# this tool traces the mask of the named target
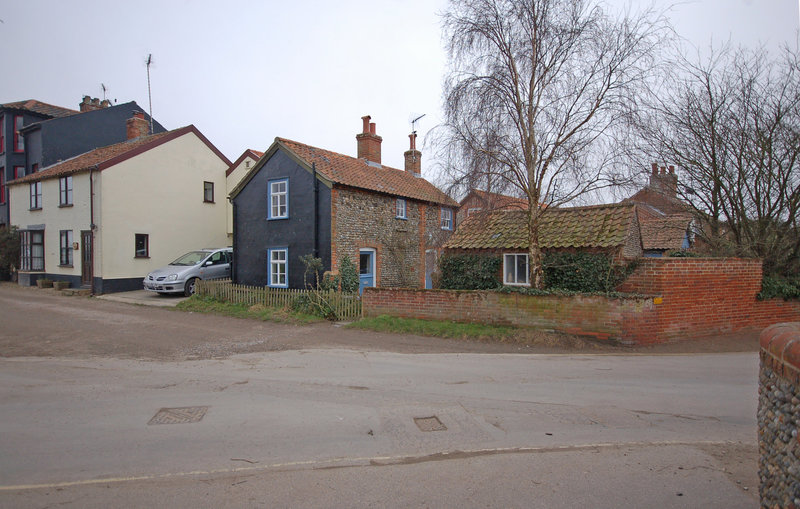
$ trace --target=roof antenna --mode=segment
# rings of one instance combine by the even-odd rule
[[[412,134],[416,134],[415,124],[422,118],[427,114],[423,114],[415,118],[411,121],[412,127]]]
[[[101,88],[103,92],[103,98],[104,102],[106,100],[106,96],[107,88],[102,82],[101,84]]]
[[[153,134],[153,129],[152,106],[151,88],[150,77],[150,67],[152,63],[152,54],[148,54],[146,63],[147,69],[148,96],[149,102],[149,117],[150,115],[149,124],[149,134]]]

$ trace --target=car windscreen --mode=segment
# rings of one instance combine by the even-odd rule
[[[170,265],[185,266],[191,266],[196,265],[208,256],[209,252],[197,251],[194,251],[187,253],[170,263]]]

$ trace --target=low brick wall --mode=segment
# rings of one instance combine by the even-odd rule
[[[522,294],[473,291],[391,289],[366,289],[363,298],[364,316],[390,315],[413,318],[434,319],[526,326],[618,341],[627,344],[649,344],[726,334],[744,330],[760,330],[774,323],[800,321],[800,302],[776,299],[761,301],[755,299],[761,288],[762,272],[760,259],[663,258],[659,259],[643,259],[637,269],[617,290],[641,296],[626,298],[609,298],[598,296],[526,296]]]
[[[758,424],[759,430],[759,463],[761,507],[800,507],[800,437],[797,432],[800,421],[800,322],[774,325],[764,330],[761,335]]]
[[[362,308],[365,316],[391,315],[412,318],[446,320],[532,327],[609,340],[629,342],[630,326],[654,321],[655,306],[651,297],[612,298],[597,296],[529,296],[513,293],[474,291],[393,289],[366,288],[362,296]]]

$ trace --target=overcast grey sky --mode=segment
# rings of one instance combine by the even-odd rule
[[[0,0],[0,59],[3,63],[0,103],[31,99],[76,109],[83,94],[102,98],[101,82],[108,88],[108,98],[122,103],[133,100],[147,109],[146,57],[153,54],[151,71],[153,116],[169,129],[194,124],[232,161],[246,149],[265,150],[277,135],[355,156],[355,134],[361,130],[361,116],[370,114],[383,140],[383,163],[401,169],[411,127],[410,118],[426,113],[418,127],[421,138],[441,120],[441,88],[445,64],[438,13],[446,7],[446,0],[237,1],[175,0],[124,2],[81,0]],[[797,44],[799,0],[687,0],[674,2],[669,14],[677,32],[699,47],[729,39],[735,44],[756,45],[761,41],[773,49],[784,43]],[[423,148],[423,175],[429,176],[430,160]],[[657,0],[657,5],[667,5],[667,0]]]

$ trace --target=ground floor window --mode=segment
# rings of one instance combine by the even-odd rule
[[[288,281],[287,277],[288,273],[287,269],[288,249],[284,248],[277,249],[268,249],[269,269],[269,282],[268,286],[273,287],[288,287]]]
[[[145,258],[149,257],[149,234],[140,234],[136,233],[135,236],[135,258]]]
[[[73,234],[72,230],[60,230],[60,265],[65,266],[73,266]]]
[[[509,285],[529,285],[529,281],[528,254],[505,254],[503,261],[504,284]]]
[[[20,232],[21,244],[21,253],[20,268],[24,271],[44,271],[44,230],[28,230]]]

